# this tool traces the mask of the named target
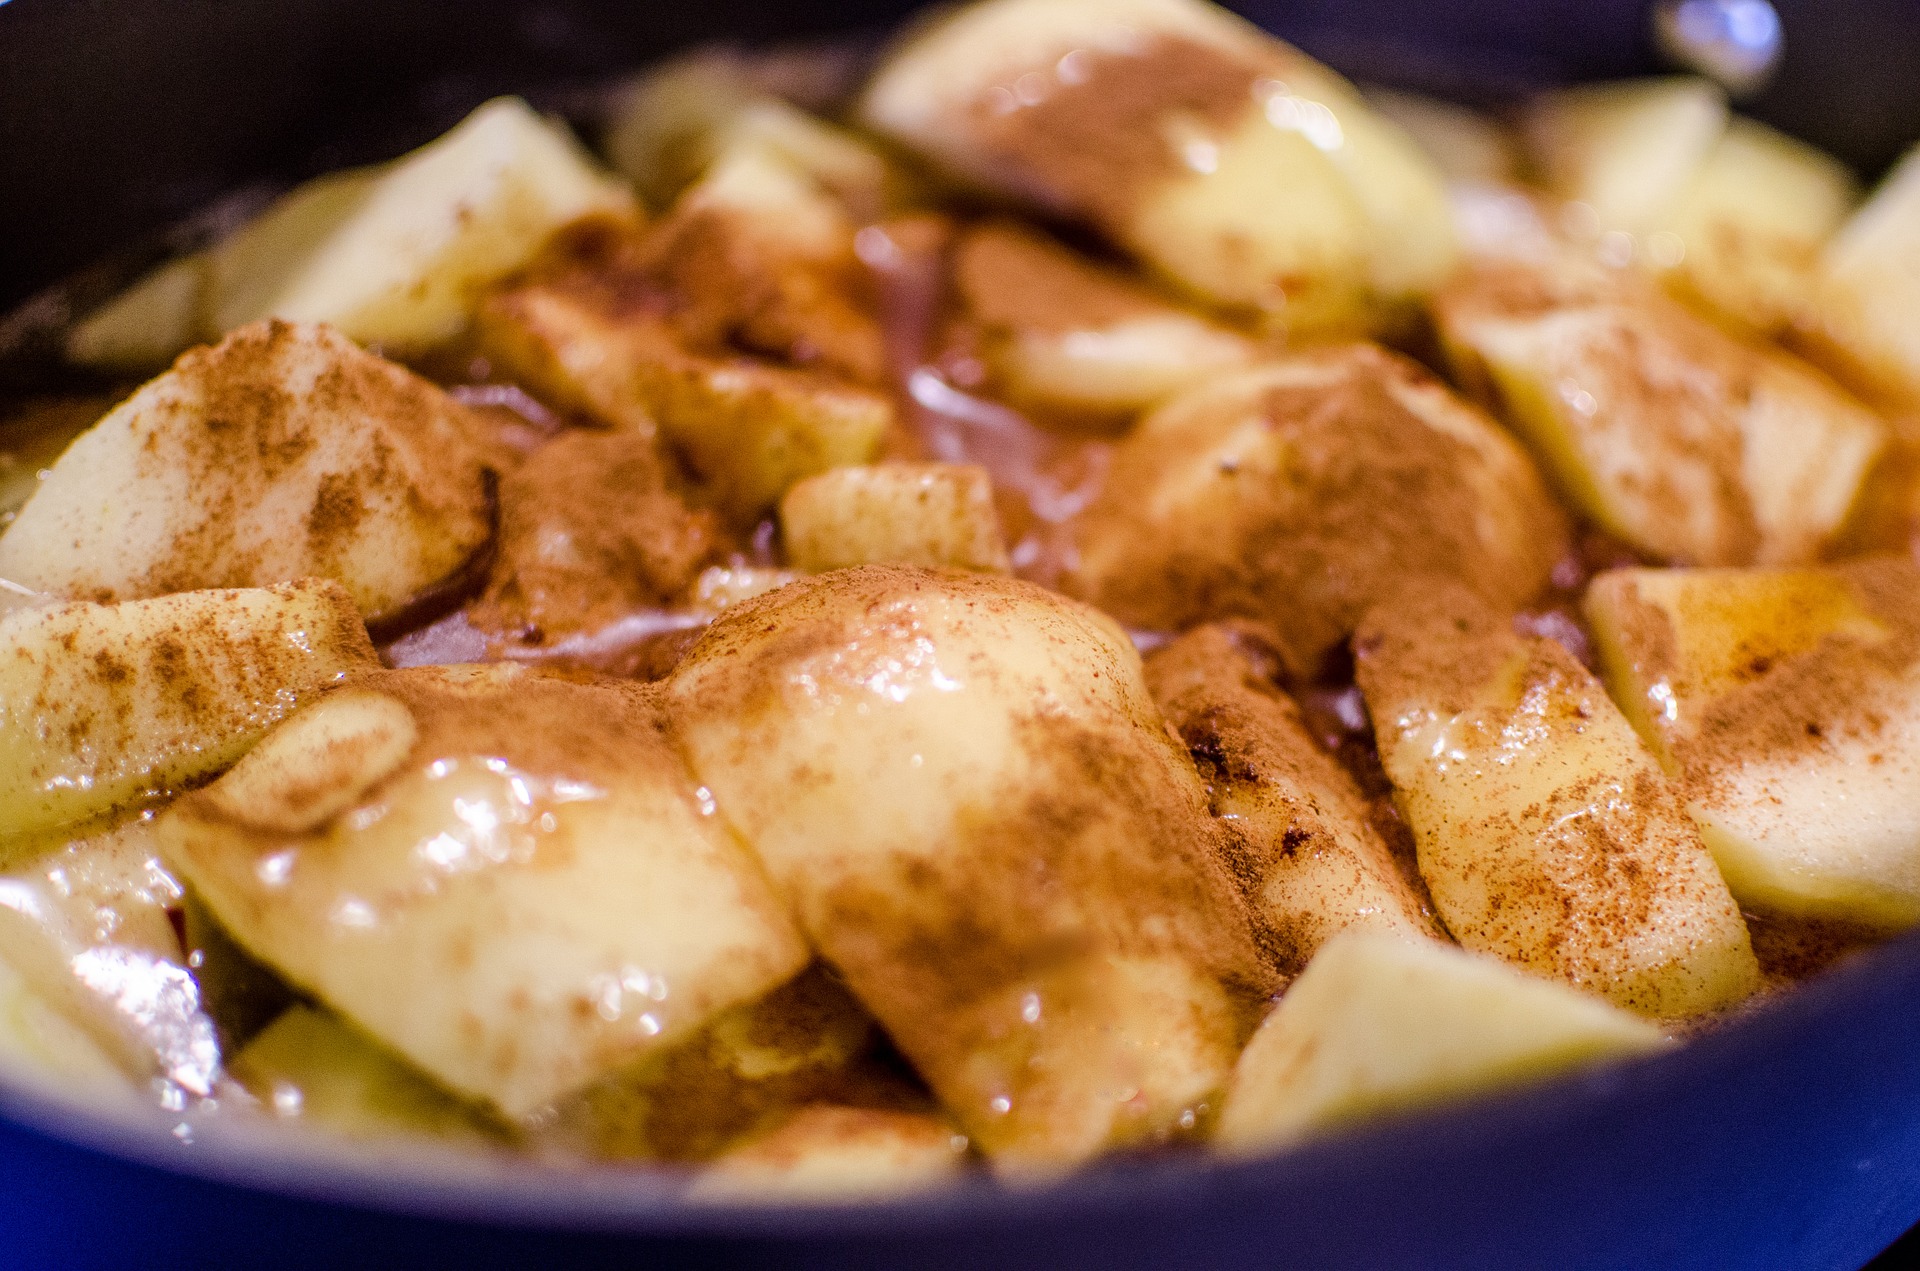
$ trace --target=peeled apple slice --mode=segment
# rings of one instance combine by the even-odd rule
[[[1339,934],[1322,949],[1250,1041],[1237,1064],[1215,1139],[1223,1150],[1238,1155],[1269,1151],[1358,1122],[1539,1080],[1582,1065],[1658,1051],[1669,1043],[1658,1027],[1595,998],[1439,942],[1358,929]]]

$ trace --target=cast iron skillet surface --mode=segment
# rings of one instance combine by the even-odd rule
[[[163,1123],[108,1123],[0,1088],[0,1267],[649,1266],[1160,1268],[1858,1268],[1920,1217],[1920,933],[1887,944],[1677,1052],[1327,1141],[1262,1163],[1112,1162],[1047,1188],[1012,1192],[980,1179],[925,1197],[853,1208],[689,1207],[656,1175],[377,1161],[244,1126],[203,1126],[185,1143]],[[698,38],[763,39],[882,30],[910,7],[890,0],[740,0],[736,3],[272,0],[0,0],[0,313],[105,252],[129,258],[166,249],[165,227],[235,189],[400,153],[502,90],[560,103],[581,86]],[[1652,70],[1646,4],[1577,0],[1268,0],[1235,6],[1354,76],[1494,100],[1552,82]],[[1910,0],[1782,0],[1787,58],[1770,89],[1743,107],[1876,173],[1920,132],[1920,5]]]

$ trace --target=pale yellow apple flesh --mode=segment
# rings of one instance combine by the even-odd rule
[[[731,837],[660,734],[663,722],[651,691],[629,684],[582,685],[496,667],[385,672],[363,677],[295,716],[221,781],[177,803],[158,822],[169,860],[246,949],[451,1089],[516,1120],[692,1032],[718,1011],[760,995],[799,971],[809,954],[754,861]]]
[[[1669,1043],[1656,1026],[1614,1006],[1489,958],[1434,942],[1357,929],[1328,942],[1242,1052],[1214,1141],[1233,1155],[1266,1152],[1396,1114],[1525,1085],[1586,1065],[1660,1051]]]
[[[1885,928],[1920,922],[1920,814],[1910,796],[1920,765],[1920,573],[1905,557],[1877,557],[1841,565],[1787,570],[1627,570],[1605,574],[1592,585],[1585,603],[1614,695],[1684,784],[1688,805],[1736,897],[1755,909]]]
[[[1420,871],[1442,920],[1457,941],[1651,1016],[1685,1017],[1730,1007],[1760,988],[1759,973],[1744,921],[1676,790],[1597,680],[1562,645],[1514,633],[1507,616],[1457,588],[1439,588],[1376,609],[1355,638],[1358,678],[1377,730],[1381,759],[1417,844]]]
[[[1009,562],[987,472],[979,466],[925,463],[890,463],[836,469],[794,484],[780,502],[780,522],[788,558],[803,571],[818,572],[864,564],[893,563],[1008,572]]]

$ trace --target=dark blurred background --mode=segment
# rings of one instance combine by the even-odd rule
[[[387,157],[431,137],[489,94],[511,90],[546,96],[654,58],[714,27],[711,7],[616,0],[419,0],[385,4],[331,0],[0,0],[0,312],[100,253],[183,217],[249,180],[294,178],[343,163]],[[1496,103],[1546,84],[1656,69],[1649,0],[1243,0],[1236,8],[1357,78]],[[1920,133],[1920,0],[1775,0],[1785,32],[1785,60],[1772,85],[1746,109],[1845,157],[1871,176]],[[738,0],[726,23],[741,39],[798,38],[851,29],[878,33],[913,5],[896,0]]]

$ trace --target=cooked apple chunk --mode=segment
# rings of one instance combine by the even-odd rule
[[[201,340],[206,325],[203,310],[208,264],[205,253],[197,253],[163,265],[138,280],[124,292],[92,312],[70,330],[65,343],[65,356],[74,364],[117,374],[151,374],[164,369],[178,354]]]
[[[871,1016],[826,969],[817,965],[755,1001],[728,1008],[680,1043],[600,1081],[556,1105],[551,1120],[536,1133],[540,1144],[605,1159],[702,1162],[769,1132],[803,1108],[820,1102],[898,1112],[925,1111],[928,1096],[878,1055],[878,1031]]]
[[[22,977],[40,999],[77,1025],[131,1078],[144,1082],[163,1079],[196,1096],[213,1094],[222,1056],[213,1021],[205,1013],[197,980],[169,918],[169,907],[180,903],[181,887],[160,861],[148,814],[80,836],[0,873],[0,958]]]
[[[1242,336],[1158,297],[1147,287],[1012,222],[996,221],[965,231],[953,248],[952,283],[967,320],[976,324],[1000,394],[1016,404],[1053,415],[1122,421],[1199,379],[1245,365],[1254,359],[1254,345]]]
[[[666,206],[728,153],[750,148],[766,151],[817,181],[862,220],[875,220],[910,197],[915,182],[869,141],[814,116],[778,96],[765,68],[730,49],[705,48],[655,67],[630,86],[607,133],[605,148],[613,164],[656,207]],[[818,50],[809,50],[810,61],[819,65]]]
[[[1216,1134],[1218,1146],[1235,1154],[1258,1154],[1384,1116],[1531,1083],[1584,1065],[1658,1051],[1670,1044],[1657,1027],[1625,1011],[1501,963],[1429,940],[1412,940],[1368,930],[1340,934],[1325,946],[1256,1033],[1238,1062]]]
[[[762,994],[802,968],[808,953],[755,863],[722,827],[664,740],[657,701],[643,685],[573,683],[498,667],[385,671],[362,677],[293,717],[221,780],[175,804],[158,822],[169,857],[216,916],[254,954],[452,1090],[518,1120],[655,1048],[671,1045],[729,1006]]]
[[[1461,580],[1499,602],[1518,606],[1542,587],[1565,542],[1565,524],[1524,452],[1494,424],[1412,363],[1376,347],[1357,345],[1297,357],[1217,379],[1174,398],[1140,423],[1116,449],[1105,486],[1078,528],[1080,559],[1063,586],[1134,627],[1170,632],[1230,616],[1264,620],[1279,633],[1290,672],[1306,677],[1351,633],[1365,609],[1401,579],[1428,575]]]
[[[370,623],[379,624],[461,571],[493,533],[490,480],[474,441],[476,425],[464,407],[424,380],[359,348],[328,327],[269,322],[243,328],[213,348],[194,351],[122,403],[69,446],[0,541],[0,578],[75,600],[118,601],[207,588],[264,586],[314,576],[338,580]]]
[[[1903,160],[1829,244],[1823,260],[1808,333],[1814,348],[1866,391],[1908,410],[1920,410],[1920,275],[1920,147]]]
[[[452,132],[384,167],[328,177],[293,192],[212,250],[209,337],[267,317],[332,324],[352,339],[397,357],[417,355],[460,335],[485,289],[529,262],[554,230],[585,215],[635,216],[633,197],[618,181],[601,171],[562,126],[538,116],[516,97],[483,104]]]
[[[1920,922],[1920,813],[1911,794],[1920,769],[1920,571],[1905,557],[1876,557],[1834,566],[1785,570],[1624,570],[1596,579],[1585,602],[1615,697],[1682,782],[1688,805],[1736,897],[1759,910],[1898,928]]]
[[[963,1166],[968,1141],[951,1126],[933,1116],[822,1104],[804,1108],[777,1129],[728,1153],[698,1175],[689,1194],[706,1201],[841,1202],[898,1195],[924,1189],[957,1177]]]
[[[1433,934],[1433,923],[1368,818],[1367,805],[1352,778],[1309,734],[1297,706],[1261,668],[1278,657],[1252,643],[1252,634],[1207,625],[1154,652],[1145,662],[1148,685],[1170,724],[1180,734],[1208,787],[1209,807],[1220,828],[1223,855],[1277,966],[1296,975],[1330,936],[1352,925],[1415,935]]]
[[[1443,923],[1459,942],[1656,1017],[1683,1017],[1731,1006],[1760,987],[1758,970],[1742,917],[1675,789],[1596,679],[1560,643],[1516,634],[1509,618],[1460,588],[1438,585],[1417,596],[1412,591],[1372,612],[1355,638],[1358,680],[1378,732],[1380,757],[1417,844],[1420,871]]]
[[[1738,341],[1645,284],[1596,266],[1559,258],[1549,262],[1488,264],[1455,283],[1435,305],[1449,355],[1464,381],[1477,386],[1530,444],[1570,499],[1602,527],[1656,558],[1700,564],[1789,563],[1812,559],[1843,524],[1886,437],[1886,424],[1813,368],[1779,351]]]
[[[872,565],[808,578],[724,613],[666,682],[679,743],[729,821],[757,851],[823,957],[882,1024],[967,1133],[1006,1171],[1059,1169],[1115,1146],[1179,1133],[1219,1085],[1237,1049],[1249,997],[1265,993],[1274,977],[1253,943],[1241,901],[1211,853],[1204,789],[1150,699],[1134,647],[1108,618],[1030,584],[990,575]]]
[[[352,673],[377,666],[371,643],[349,599],[332,583],[313,581],[261,589],[195,592],[105,606],[82,602],[24,609],[0,618],[0,837],[82,822],[215,774],[233,762],[301,702]]]
[[[1839,160],[1757,122],[1737,117],[1700,165],[1645,246],[1670,290],[1706,309],[1719,322],[1741,332],[1778,335],[1808,315],[1823,248],[1858,198],[1853,178]]]
[[[729,217],[705,221],[669,221],[644,238],[614,224],[587,224],[557,240],[547,257],[525,279],[486,302],[476,323],[480,346],[492,361],[552,405],[625,430],[665,436],[728,511],[748,521],[771,507],[794,481],[839,466],[869,462],[895,416],[889,398],[848,376],[849,366],[876,370],[881,351],[877,327],[843,300],[789,304],[787,291],[763,278],[745,285],[732,266],[698,270],[695,258],[668,251],[698,224],[714,225],[724,248]],[[750,328],[766,357],[743,357],[732,339]],[[821,276],[808,272],[791,293],[821,297]],[[809,362],[772,360],[790,353],[807,354]]]
[[[1707,79],[1679,76],[1583,85],[1544,95],[1528,108],[1521,128],[1535,167],[1552,194],[1590,207],[1598,229],[1635,233],[1653,230],[1677,200],[1726,131],[1729,115],[1725,91]]]
[[[1452,267],[1454,243],[1441,180],[1419,149],[1328,69],[1211,4],[1187,0],[985,0],[927,26],[885,61],[863,100],[864,121],[972,182],[1091,226],[1206,303],[1286,329],[1351,328],[1377,320],[1375,309],[1427,291]]]
[[[840,468],[796,483],[785,495],[780,506],[781,527],[789,558],[799,568],[816,573],[863,564],[895,563],[1003,572],[1010,569],[987,471],[975,465],[888,463],[872,466]]]
[[[670,473],[653,440],[637,433],[575,430],[544,445],[500,483],[500,531],[486,590],[467,616],[484,631],[510,634],[524,645],[539,646],[572,632],[592,631],[634,611],[665,606],[686,595],[703,569],[721,557],[725,539],[711,512],[692,508],[670,484]]]
[[[345,1020],[324,1008],[296,1004],[284,1012],[234,1057],[230,1066],[233,1076],[276,1117],[350,1137],[377,1140],[412,1136],[479,1146],[502,1142],[504,1132],[476,1109],[465,1104]]]

